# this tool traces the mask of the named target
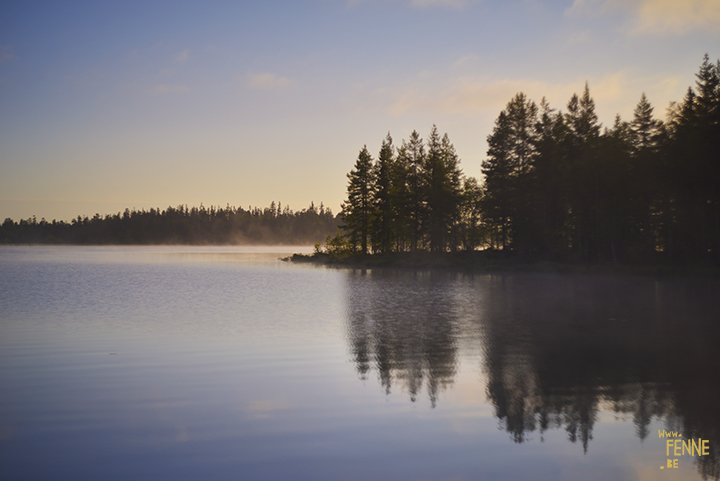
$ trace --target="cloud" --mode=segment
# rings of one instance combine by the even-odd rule
[[[246,77],[246,84],[250,87],[256,89],[273,89],[287,86],[293,83],[292,79],[286,77],[282,77],[275,74],[265,72],[267,73],[249,74]]]
[[[646,0],[641,3],[638,20],[636,24],[636,32],[664,32],[668,31],[677,34],[685,33],[700,29],[720,32],[720,0]]]
[[[173,93],[186,93],[191,91],[188,86],[179,84],[171,85],[162,84],[156,86],[153,91],[156,95],[161,95]]]
[[[6,46],[0,46],[0,63],[3,63],[11,61],[17,58],[12,54],[12,49],[10,46],[4,45]]]
[[[479,3],[480,0],[347,0],[347,5],[354,6],[360,4],[380,1],[389,2],[400,2],[413,8],[423,9],[432,8],[446,8],[458,10],[461,10],[470,5],[475,3]]]
[[[572,5],[564,11],[566,16],[597,16],[606,14],[614,11],[632,8],[632,5],[638,3],[638,0],[574,0]]]
[[[413,83],[396,89],[383,96],[386,111],[391,115],[398,117],[407,115],[432,117],[448,115],[479,116],[496,116],[517,93],[522,92],[538,104],[544,96],[554,109],[565,110],[568,101],[574,93],[581,94],[587,80],[600,117],[604,123],[611,122],[617,112],[625,118],[629,118],[643,91],[647,94],[656,109],[655,114],[662,118],[662,107],[672,100],[682,96],[681,80],[677,78],[664,76],[646,77],[642,78],[633,76],[630,72],[621,70],[600,77],[585,79],[577,78],[567,82],[551,82],[517,78],[496,79],[472,76],[463,76],[451,79],[441,86],[427,84],[417,80]],[[367,95],[366,100],[372,103],[371,96]]]
[[[176,62],[180,63],[184,63],[190,58],[188,49],[186,49],[179,53],[176,57]]]
[[[572,5],[565,12],[566,16],[599,16],[617,12],[623,12],[630,16],[632,34],[662,33],[683,34],[699,30],[705,30],[715,32],[720,32],[720,0],[574,0]]]
[[[589,42],[591,39],[591,35],[589,31],[585,30],[586,31],[576,32],[570,35],[566,41],[570,44],[583,44]]]
[[[426,111],[444,114],[462,114],[469,115],[485,112],[499,112],[516,93],[525,92],[529,97],[538,101],[544,96],[551,98],[569,97],[575,91],[582,87],[582,82],[575,82],[570,84],[556,85],[538,81],[519,79],[504,79],[496,80],[484,79],[468,76],[464,76],[451,81],[449,85],[439,90],[425,88],[416,86],[408,88],[399,94],[399,98],[391,104],[388,110],[391,115],[402,115]]]
[[[471,3],[469,0],[410,0],[409,3],[412,7],[421,8],[427,8],[436,7],[456,9],[461,9],[467,6]]]
[[[457,69],[458,68],[462,68],[475,66],[479,60],[479,56],[472,54],[466,55],[459,58],[452,63],[452,67]]]

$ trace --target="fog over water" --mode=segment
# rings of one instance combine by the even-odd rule
[[[1,247],[0,252],[0,463],[6,479],[328,479],[617,479],[718,480],[720,430],[719,355],[720,283],[707,279],[560,276],[529,274],[498,275],[404,270],[341,269],[286,263],[277,258],[312,248],[212,247]],[[658,430],[708,441],[708,455],[676,455]]]

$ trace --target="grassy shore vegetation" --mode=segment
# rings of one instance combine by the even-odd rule
[[[696,86],[688,88],[684,100],[670,105],[664,122],[656,118],[650,101],[643,93],[629,122],[617,117],[610,128],[600,125],[587,83],[583,92],[572,96],[564,111],[553,109],[543,98],[538,105],[521,92],[514,96],[500,114],[488,139],[489,150],[482,166],[484,183],[462,174],[459,159],[447,134],[441,136],[435,125],[425,140],[415,131],[397,147],[388,133],[375,160],[365,145],[348,176],[347,198],[341,211],[342,232],[328,237],[309,260],[370,265],[436,265],[559,266],[640,266],[663,270],[717,268],[720,257],[720,61],[712,64],[706,55],[696,76]]]

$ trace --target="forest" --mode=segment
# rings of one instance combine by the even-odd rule
[[[642,93],[629,122],[617,116],[610,127],[600,125],[588,84],[582,93],[571,96],[564,110],[553,109],[544,98],[538,103],[518,92],[500,113],[488,138],[488,153],[482,164],[483,181],[462,174],[459,158],[447,134],[441,135],[435,125],[425,140],[415,131],[397,146],[388,132],[375,160],[366,146],[362,148],[348,177],[347,196],[337,217],[321,204],[296,212],[273,202],[269,208],[173,207],[76,218],[69,222],[6,219],[0,227],[0,243],[143,244],[306,244],[316,243],[316,252],[336,259],[423,252],[486,251],[526,261],[597,264],[656,263],[718,263],[720,248],[720,61],[712,63],[706,54],[691,86],[681,101],[670,103],[665,120],[658,119],[648,98]]]
[[[532,262],[541,261],[588,264],[717,262],[720,249],[720,60],[713,64],[706,54],[697,74],[695,87],[689,87],[683,100],[670,104],[665,121],[658,119],[648,98],[643,93],[629,122],[617,116],[611,127],[601,126],[587,83],[583,92],[572,96],[563,111],[552,108],[544,98],[538,104],[521,92],[515,95],[497,117],[492,133],[488,136],[488,153],[482,164],[483,182],[462,174],[459,158],[447,134],[441,136],[435,125],[425,140],[415,131],[396,148],[389,133],[382,142],[376,161],[364,146],[348,176],[347,198],[340,214],[345,232],[329,238],[317,251],[334,257],[426,251],[433,252],[488,250]]]
[[[212,206],[208,208],[203,206],[190,208],[185,205],[164,209],[132,210],[103,217],[97,214],[91,218],[79,216],[70,222],[29,219],[16,222],[7,218],[0,227],[0,243],[87,244],[184,244],[192,245],[219,244],[309,245],[337,230],[337,220],[330,209],[321,204],[318,208],[312,203],[308,208],[293,212],[288,205],[272,202],[270,207],[263,209],[250,207],[246,210],[230,206],[223,208]]]

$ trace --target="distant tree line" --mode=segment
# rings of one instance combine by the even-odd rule
[[[293,212],[288,206],[273,202],[268,208],[262,209],[256,207],[245,209],[233,207],[190,207],[182,205],[165,209],[131,210],[103,217],[97,214],[91,218],[79,216],[70,222],[29,219],[16,222],[7,218],[0,227],[0,243],[114,244],[287,244],[304,245],[311,244],[338,230],[338,221],[330,209],[323,206],[316,207],[312,202],[308,208]]]
[[[435,126],[425,142],[415,131],[397,149],[388,134],[375,161],[365,146],[348,176],[348,196],[341,213],[346,236],[329,241],[327,250],[368,253],[494,249],[530,260],[601,263],[718,260],[720,249],[720,61],[712,64],[706,54],[698,73],[695,88],[689,88],[682,102],[670,104],[666,121],[655,119],[650,102],[643,93],[629,123],[617,116],[611,128],[600,125],[587,84],[582,95],[573,95],[564,112],[552,109],[544,99],[538,105],[521,92],[512,98],[496,120],[482,168],[484,183],[463,175],[459,168],[459,159],[446,133],[441,139]]]

